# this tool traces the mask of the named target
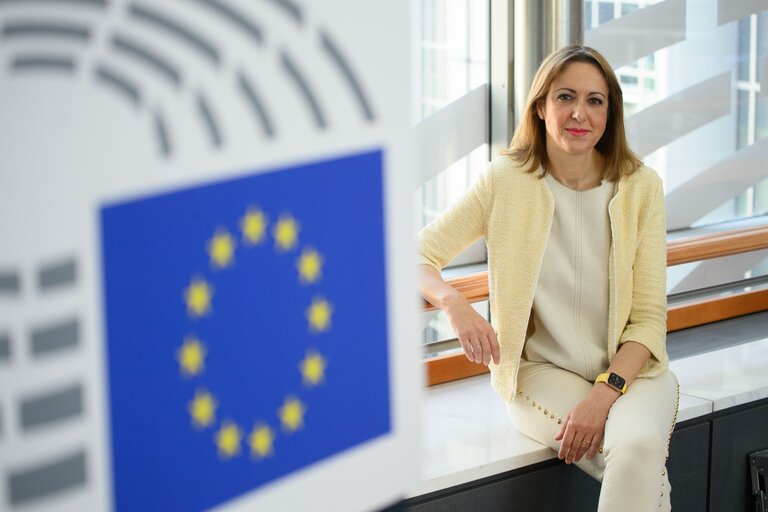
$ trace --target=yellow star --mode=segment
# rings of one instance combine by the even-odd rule
[[[316,385],[324,381],[324,371],[327,363],[321,354],[313,351],[309,351],[301,363],[300,368],[303,378],[305,384],[311,387]]]
[[[225,230],[221,229],[216,231],[213,237],[209,242],[207,247],[210,257],[212,266],[219,268],[223,268],[229,266],[234,261],[235,242],[231,235]]]
[[[310,248],[311,249],[305,249],[300,257],[297,261],[297,268],[299,272],[300,280],[305,283],[313,283],[319,279],[321,275],[321,269],[323,262],[322,256],[316,251]]]
[[[306,409],[302,402],[295,398],[290,397],[286,399],[284,405],[279,409],[279,413],[284,431],[292,432],[298,430],[303,426],[303,417]]]
[[[284,251],[291,250],[297,243],[298,233],[300,228],[297,222],[290,216],[281,216],[273,230],[273,234],[278,249]]]
[[[189,313],[195,316],[202,316],[210,311],[211,301],[213,290],[207,282],[200,279],[194,278],[185,291],[184,297],[186,302]]]
[[[215,421],[215,413],[218,403],[212,395],[206,391],[201,391],[197,390],[195,396],[188,406],[188,410],[195,426],[204,428],[209,426]]]
[[[244,241],[250,245],[256,245],[263,241],[266,229],[267,219],[263,212],[257,208],[249,208],[244,216],[241,220],[240,225]]]
[[[273,442],[275,438],[273,430],[268,425],[260,424],[255,426],[248,438],[248,442],[251,448],[252,455],[258,458],[263,458],[273,453]]]
[[[307,308],[306,313],[310,330],[316,332],[321,332],[327,330],[330,326],[333,310],[332,305],[322,298],[315,298],[310,306]]]
[[[225,458],[230,458],[240,453],[240,447],[242,436],[242,432],[236,424],[228,421],[223,421],[221,426],[215,435],[215,440],[218,447],[219,455]]]
[[[180,364],[182,373],[191,376],[199,375],[204,369],[204,361],[207,351],[200,341],[194,337],[185,337],[184,344],[177,351],[177,359]]]

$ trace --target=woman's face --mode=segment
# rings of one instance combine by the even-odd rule
[[[553,151],[560,151],[570,155],[581,155],[591,152],[604,133],[608,116],[608,86],[603,76],[596,66],[588,63],[575,62],[568,65],[553,81],[545,101],[538,105],[538,116],[545,121],[547,136],[547,152],[551,155]]]

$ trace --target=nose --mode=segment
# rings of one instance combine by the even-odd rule
[[[583,106],[580,102],[575,104],[573,110],[572,115],[572,119],[573,119],[578,122],[582,122],[584,119],[584,104]]]

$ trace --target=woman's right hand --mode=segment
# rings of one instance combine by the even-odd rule
[[[450,304],[446,304],[444,310],[460,342],[466,356],[471,361],[488,365],[492,359],[495,365],[500,363],[500,348],[496,334],[490,323],[482,316],[474,310],[469,302],[461,296],[457,296]]]

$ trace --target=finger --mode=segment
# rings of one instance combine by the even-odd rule
[[[587,453],[587,459],[592,460],[590,459],[594,458],[601,446],[602,440],[602,433],[596,433],[592,440],[590,447]]]
[[[476,363],[480,363],[482,360],[482,350],[480,346],[479,340],[476,338],[471,338],[470,343],[472,351],[472,356],[471,360]]]
[[[470,342],[464,337],[459,337],[459,340],[465,355],[469,361],[474,361],[474,356],[472,347]]]
[[[575,437],[575,432],[574,434],[573,429],[570,425],[566,430],[558,455],[560,459],[564,459],[568,454]]]
[[[574,439],[569,448],[568,452],[565,457],[566,464],[572,463],[575,459],[578,452],[579,451],[583,441],[583,438],[574,436]]]
[[[577,462],[581,459],[591,446],[592,442],[590,438],[594,436],[587,435],[581,442],[575,455],[573,460]]]
[[[480,339],[482,348],[482,358],[483,364],[487,366],[491,360],[491,354],[490,343],[487,337]]]
[[[490,348],[494,364],[499,364],[501,355],[500,352],[500,347],[497,336],[496,332],[492,331],[490,338]]]
[[[554,440],[558,441],[562,440],[565,434],[566,428],[567,428],[570,416],[570,412],[566,417],[565,421],[563,423],[559,433],[555,436]]]

